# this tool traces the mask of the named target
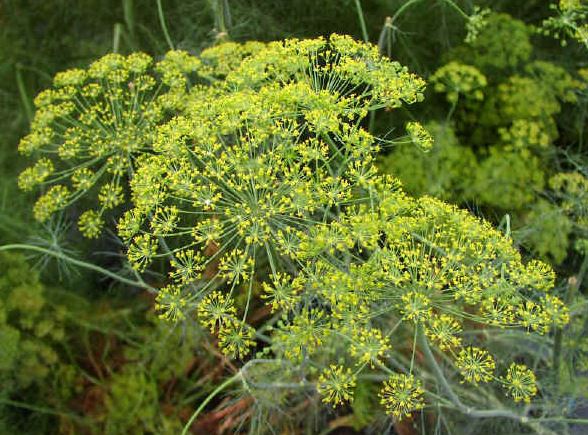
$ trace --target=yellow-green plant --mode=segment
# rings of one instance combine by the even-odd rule
[[[258,404],[273,388],[317,392],[334,407],[354,400],[356,387],[367,377],[377,386],[383,411],[398,420],[429,406],[446,406],[475,417],[506,417],[525,424],[529,418],[528,410],[495,409],[498,399],[490,383],[501,388],[516,402],[529,402],[538,391],[535,373],[520,361],[502,361],[485,348],[484,339],[465,332],[478,329],[488,335],[507,330],[524,330],[537,339],[569,321],[566,305],[553,293],[554,273],[550,267],[538,261],[524,262],[509,238],[468,213],[426,196],[417,200],[405,194],[395,177],[379,175],[374,161],[382,145],[410,141],[423,151],[435,154],[433,137],[418,121],[405,123],[407,135],[398,141],[375,137],[364,128],[369,114],[379,109],[391,110],[423,100],[424,81],[399,64],[381,57],[376,47],[344,36],[259,44],[221,46],[205,51],[202,61],[182,55],[189,67],[171,70],[180,90],[175,92],[162,71],[162,83],[171,91],[153,96],[151,104],[172,99],[176,116],[162,115],[148,124],[120,124],[122,135],[128,127],[144,146],[126,152],[119,187],[122,195],[122,175],[129,181],[130,207],[118,222],[118,234],[127,246],[126,255],[137,281],[108,272],[110,277],[151,290],[162,318],[176,322],[196,319],[216,336],[219,349],[234,360],[248,360],[234,376],[221,384],[198,407],[184,429],[184,433],[216,394],[238,380]],[[480,104],[484,75],[456,64],[438,77],[442,92],[472,93],[474,104]],[[254,380],[252,366],[284,366],[284,375],[299,382],[270,379],[264,384]],[[101,153],[104,141],[73,128],[69,134],[85,144],[85,153],[98,152],[96,159],[112,158]],[[122,373],[115,391],[143,383],[142,373]],[[465,383],[480,387],[485,392],[472,400],[465,387],[455,387],[449,379],[459,376]],[[184,73],[196,71],[207,79],[187,91]],[[163,269],[168,275],[155,284],[143,281],[141,273]],[[73,201],[60,183],[48,191],[63,198],[59,208]],[[100,271],[105,270],[77,260],[78,265]],[[154,393],[152,383],[144,392],[150,398]],[[125,201],[117,192],[111,204]],[[550,99],[547,116],[557,109]],[[105,69],[117,79],[119,69]],[[129,93],[120,95],[129,104]],[[32,169],[21,180],[36,174]]]
[[[559,212],[544,201],[551,195],[548,189],[548,180],[553,176],[559,160],[558,142],[561,128],[558,117],[566,105],[577,104],[581,99],[585,86],[581,72],[576,76],[557,64],[541,60],[532,60],[531,29],[524,23],[505,14],[492,13],[487,18],[487,22],[474,41],[448,52],[448,62],[431,75],[435,91],[444,94],[450,106],[442,129],[431,128],[438,141],[438,148],[427,154],[418,153],[413,150],[395,150],[380,160],[380,167],[391,174],[399,176],[411,194],[430,194],[462,203],[475,204],[485,212],[502,216],[509,213],[517,240],[541,257],[560,264],[567,255],[569,226],[565,213]]]

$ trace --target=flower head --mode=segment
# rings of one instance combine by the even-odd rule
[[[178,112],[185,100],[186,84],[185,75],[195,68],[186,68],[186,63],[199,60],[183,52],[169,52],[163,60],[154,66],[152,58],[145,53],[134,53],[128,56],[109,54],[94,62],[86,69],[73,69],[56,74],[52,88],[41,93],[35,100],[37,110],[31,126],[31,133],[21,140],[18,150],[28,155],[34,154],[40,157],[34,165],[24,170],[19,179],[19,185],[26,190],[44,186],[60,189],[62,196],[49,207],[47,197],[41,197],[35,210],[35,218],[43,222],[53,213],[83,199],[88,200],[93,211],[80,221],[82,233],[89,238],[96,238],[103,227],[95,223],[103,220],[103,213],[120,205],[124,200],[123,190],[136,158],[151,149],[153,128],[166,119],[166,114]],[[171,75],[184,80],[170,80]],[[178,56],[185,60],[179,63]],[[171,93],[176,98],[168,98]]]
[[[417,379],[412,375],[398,374],[393,374],[385,383],[379,394],[380,402],[386,408],[386,413],[399,420],[407,417],[411,417],[413,411],[417,411],[424,408],[424,402],[423,398],[424,390],[421,385],[421,381]]]
[[[475,347],[468,347],[461,350],[458,355],[455,363],[465,381],[476,384],[479,382],[488,382],[494,378],[493,373],[496,366],[494,359],[487,350]]]
[[[536,378],[535,374],[527,367],[521,364],[512,363],[509,368],[505,377],[501,379],[509,395],[517,402],[523,401],[529,403],[532,397],[536,395],[537,391]]]
[[[349,368],[345,369],[343,366],[331,365],[328,368],[324,369],[319,377],[317,385],[317,389],[319,393],[323,397],[322,402],[331,404],[334,407],[353,401],[353,390],[356,385],[356,377]]]

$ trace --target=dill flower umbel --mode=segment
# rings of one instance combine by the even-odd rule
[[[317,390],[323,398],[322,402],[330,404],[334,407],[353,401],[353,390],[356,385],[356,381],[355,376],[349,368],[345,368],[342,366],[332,365],[324,369],[318,379]]]
[[[462,341],[459,335],[462,330],[461,324],[453,317],[447,314],[442,314],[433,316],[427,321],[425,328],[425,333],[430,340],[438,346],[440,350],[445,351],[460,346]]]
[[[399,64],[381,56],[376,46],[356,41],[345,35],[332,34],[327,38],[320,38],[305,40],[292,39],[269,43],[261,50],[252,50],[244,45],[243,50],[252,52],[233,70],[226,75],[227,86],[257,88],[273,82],[284,84],[294,82],[309,84],[315,91],[324,90],[331,94],[338,94],[343,98],[352,97],[355,104],[359,103],[367,109],[381,107],[397,108],[406,103],[410,104],[423,99],[424,81]]]
[[[143,53],[134,53],[127,56],[109,54],[94,62],[86,69],[72,69],[56,74],[53,87],[40,93],[35,100],[36,111],[29,134],[22,139],[19,145],[19,152],[39,158],[36,163],[23,171],[19,178],[19,186],[26,191],[41,187],[50,187],[37,202],[34,215],[37,220],[44,221],[54,213],[84,198],[89,209],[79,219],[79,229],[87,238],[97,238],[101,233],[105,213],[123,203],[126,184],[136,157],[151,150],[153,128],[169,115],[178,112],[184,104],[187,82],[186,76],[198,68],[199,60],[183,52],[172,51],[161,61],[155,64],[151,57]],[[57,190],[61,195],[56,198]]]
[[[223,353],[232,358],[243,358],[249,354],[255,343],[254,339],[255,335],[255,331],[252,327],[241,321],[234,318],[230,318],[227,322],[223,323],[218,332],[219,345]]]
[[[357,172],[370,164],[375,146],[373,138],[347,123],[353,113],[338,112],[336,99],[324,93],[317,94],[305,85],[294,85],[218,96],[199,102],[199,109],[192,110],[190,117],[178,117],[159,129],[154,149],[162,154],[142,159],[131,184],[135,208],[120,221],[119,231],[126,239],[141,231],[162,237],[177,251],[196,248],[201,254],[211,242],[221,249],[217,255],[224,266],[235,249],[246,257],[263,254],[277,264],[282,245],[275,242],[277,234],[301,229],[320,221],[336,206],[351,200],[357,181],[346,173],[352,168]],[[337,111],[328,115],[333,121],[324,121],[322,133],[318,134],[314,119],[306,120],[307,105],[327,104],[333,100]],[[236,279],[240,274],[224,273],[228,280]],[[300,143],[299,138],[304,135],[310,136]]]
[[[406,125],[406,129],[413,144],[415,145],[423,151],[426,152],[430,151],[432,149],[434,141],[431,135],[420,123],[416,122],[408,122]]]
[[[545,19],[539,29],[539,33],[550,36],[560,41],[562,46],[566,46],[569,40],[574,40],[581,44],[588,49],[588,25],[586,22],[588,19],[588,6],[582,0],[562,0],[550,4],[550,8],[554,11],[554,15]]]
[[[376,367],[391,349],[390,341],[388,337],[384,337],[379,329],[354,328],[352,331],[352,339],[349,354],[357,359],[357,364],[368,364],[372,367]]]
[[[383,387],[379,392],[380,402],[384,406],[387,413],[396,419],[401,420],[407,417],[411,417],[413,412],[420,410],[424,408],[424,398],[423,400],[424,391],[420,380],[415,379],[413,375],[407,375],[398,373],[392,375],[388,380],[384,382]]]
[[[508,393],[514,400],[516,402],[524,401],[526,403],[530,403],[531,398],[535,396],[537,392],[536,377],[532,371],[524,365],[520,364],[512,363],[508,369],[506,376],[501,379]]]
[[[204,297],[199,303],[197,313],[200,323],[204,326],[209,328],[213,332],[236,314],[236,309],[233,300],[226,295],[218,291],[213,291]]]
[[[414,199],[406,196],[391,179],[376,177],[372,182],[371,203],[359,203],[345,207],[339,220],[315,225],[301,236],[296,258],[304,265],[297,279],[304,283],[289,304],[289,314],[273,329],[272,337],[274,354],[298,362],[304,354],[309,359],[328,357],[316,348],[330,349],[333,359],[337,355],[357,361],[359,366],[381,367],[390,348],[388,330],[398,331],[415,338],[412,343],[412,353],[420,346],[415,329],[423,327],[426,341],[451,358],[464,380],[474,384],[499,380],[494,376],[495,358],[486,350],[471,346],[461,330],[464,320],[481,327],[506,328],[528,328],[534,333],[543,333],[555,326],[552,318],[565,322],[566,308],[557,297],[544,294],[554,287],[554,273],[545,263],[534,261],[525,264],[509,239],[488,224],[455,207],[428,197]],[[299,318],[301,307],[313,311],[313,318],[326,320],[309,323],[310,317]],[[347,256],[345,263],[333,260]],[[531,319],[530,306],[534,328],[529,326]],[[356,228],[362,229],[357,237]]]
[[[496,366],[495,362],[491,355],[486,350],[474,347],[468,347],[461,350],[456,360],[456,365],[463,377],[465,381],[476,384],[479,382],[489,382],[494,378],[493,373]]]
[[[446,94],[447,101],[453,104],[457,103],[460,96],[467,99],[478,100],[484,100],[483,88],[487,87],[487,79],[478,69],[473,66],[462,64],[456,61],[452,61],[441,67],[429,78],[434,85],[434,91]]]

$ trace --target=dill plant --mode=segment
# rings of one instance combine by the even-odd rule
[[[218,348],[229,357],[246,361],[240,371],[217,387],[196,409],[184,432],[216,394],[238,380],[254,400],[270,391],[296,388],[319,393],[323,401],[336,407],[354,400],[357,385],[373,378],[385,413],[399,421],[427,407],[443,406],[474,417],[504,417],[533,425],[527,410],[495,409],[496,397],[490,382],[517,402],[530,402],[539,390],[533,370],[519,362],[507,366],[484,347],[484,339],[465,334],[465,328],[483,331],[522,330],[539,337],[569,322],[566,304],[553,294],[554,271],[540,261],[524,262],[510,239],[472,215],[427,196],[415,199],[405,194],[396,178],[380,175],[374,161],[384,139],[373,136],[364,128],[369,113],[379,109],[394,109],[423,100],[424,81],[399,64],[381,57],[376,47],[334,34],[327,38],[269,43],[220,46],[203,53],[202,60],[184,55],[167,70],[158,67],[148,83],[162,82],[163,93],[155,92],[137,120],[135,116],[136,80],[129,87],[128,68],[110,65],[145,56],[108,56],[89,69],[89,77],[112,80],[124,89],[114,93],[132,107],[129,119],[119,125],[117,111],[110,115],[110,85],[105,87],[106,100],[86,112],[69,87],[86,83],[83,69],[58,76],[56,86],[64,84],[66,97],[55,106],[55,90],[36,100],[51,99],[47,110],[41,102],[33,133],[20,144],[23,149],[42,150],[47,146],[64,161],[68,151],[85,158],[81,166],[104,165],[95,174],[107,173],[113,159],[124,161],[105,191],[98,190],[99,211],[79,224],[88,237],[98,236],[102,211],[125,202],[123,183],[129,181],[130,207],[118,222],[118,233],[127,246],[126,256],[138,275],[162,262],[169,275],[156,289],[140,280],[141,284],[157,292],[157,308],[163,319],[176,322],[194,318],[216,335]],[[67,207],[97,182],[92,176],[86,189],[55,184],[34,208],[42,220],[57,208]],[[52,160],[44,158],[20,177],[23,187],[74,177],[74,167],[54,173]],[[44,114],[48,114],[50,134],[66,134],[53,119],[70,116],[76,110],[92,119],[87,129],[72,128],[58,147],[41,136]],[[250,368],[269,361],[299,382],[286,383],[270,378],[263,388],[251,378]],[[449,89],[447,80],[441,92],[471,93],[479,104],[484,76],[469,68],[448,78],[472,77],[467,86]],[[426,151],[433,145],[433,138],[420,123],[408,122],[406,126],[409,141]],[[131,133],[137,140],[123,140],[111,151],[92,114],[105,113],[116,139]],[[478,399],[449,383],[454,375],[483,392]],[[185,74],[200,71],[207,80],[187,91]],[[258,328],[251,320],[253,306],[265,310]],[[121,380],[118,390],[142,380],[140,373]]]
[[[360,126],[370,110],[418,101],[424,85],[422,81],[396,64],[379,57],[372,47],[365,47],[348,38],[332,35],[329,40],[287,41],[244,59],[243,64],[227,75],[227,87],[232,88],[235,83],[246,83],[242,90],[229,92],[223,86],[194,90],[184,116],[175,118],[159,128],[154,146],[155,155],[143,158],[131,183],[134,206],[119,222],[119,234],[131,242],[127,256],[136,269],[143,271],[154,258],[167,257],[170,262],[172,283],[159,293],[158,302],[165,318],[180,319],[197,304],[202,321],[214,330],[218,328],[220,342],[228,352],[242,355],[252,343],[251,331],[244,325],[252,295],[253,276],[268,270],[276,280],[282,272],[296,266],[281,260],[296,249],[298,233],[318,223],[332,221],[345,204],[366,200],[375,171],[372,162],[379,148],[377,140]],[[244,284],[248,288],[245,309],[241,319],[237,321],[231,300]],[[209,273],[209,280],[186,293],[186,286],[196,281],[201,272]],[[209,293],[224,282],[229,287],[228,295]],[[266,70],[282,78],[268,80]],[[247,340],[236,340],[239,332],[246,334]],[[381,75],[386,75],[387,81],[376,80]],[[227,68],[217,63],[216,67],[223,71]]]
[[[328,366],[330,360],[343,361],[358,376],[365,371],[399,372],[411,378],[382,387],[383,400],[396,418],[411,414],[403,404],[393,402],[393,385],[413,386],[424,401],[423,380],[416,381],[419,371],[414,359],[418,347],[430,346],[453,360],[454,368],[468,382],[475,383],[492,381],[505,387],[507,393],[519,401],[524,393],[518,390],[513,395],[512,377],[499,375],[494,358],[485,350],[475,346],[460,335],[465,325],[479,324],[484,330],[522,328],[541,335],[568,322],[568,315],[563,302],[549,293],[554,283],[554,273],[548,265],[534,261],[525,265],[509,240],[488,225],[455,208],[429,198],[414,200],[400,192],[389,192],[392,186],[382,183],[379,197],[373,203],[351,207],[338,222],[314,227],[301,241],[297,255],[303,266],[296,279],[306,281],[306,288],[291,296],[289,307],[296,315],[283,318],[276,327],[272,344],[274,352],[292,361],[313,361],[319,367],[326,365],[326,376],[340,375],[341,383],[330,382],[331,391],[324,385],[325,400],[337,403],[344,397],[342,386],[347,385],[346,395],[352,397],[348,371]],[[412,345],[407,357],[399,347],[396,337],[411,337]],[[529,387],[523,400],[530,400],[537,390]],[[414,410],[421,408],[415,395]]]
[[[545,35],[551,36],[560,41],[562,46],[566,46],[571,39],[584,46],[584,48],[588,48],[588,4],[583,0],[561,0],[550,4],[550,8],[555,14],[545,19],[538,31]]]

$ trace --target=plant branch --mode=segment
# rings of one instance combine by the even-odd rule
[[[12,250],[24,250],[33,251],[52,256],[58,259],[60,259],[72,264],[86,269],[95,271],[123,283],[131,286],[143,288],[152,292],[156,292],[156,289],[145,283],[140,281],[136,281],[126,278],[99,266],[70,257],[61,252],[56,251],[32,245],[24,244],[9,244],[0,246],[0,252]]]

